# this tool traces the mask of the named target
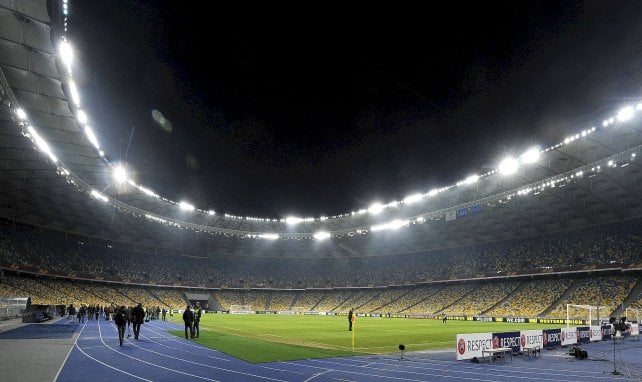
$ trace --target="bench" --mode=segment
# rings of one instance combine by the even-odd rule
[[[534,358],[538,356],[536,355],[540,355],[541,357],[541,348],[536,346],[532,346],[534,347],[524,347],[523,350],[523,355],[528,358]]]
[[[512,361],[513,353],[512,348],[496,348],[494,349],[486,349],[482,350],[482,358],[489,356],[490,358],[491,363],[494,363],[495,361],[500,359],[505,361],[506,357],[506,355],[510,355],[510,359],[512,363]]]

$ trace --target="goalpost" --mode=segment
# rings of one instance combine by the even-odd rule
[[[229,313],[232,314],[251,314],[253,313],[252,306],[250,305],[246,305],[232,304],[229,309]]]
[[[627,321],[631,321],[632,319],[630,318],[635,317],[637,323],[640,323],[640,313],[641,309],[639,309],[627,307],[625,310],[625,317],[627,317]],[[628,312],[632,312],[635,313],[635,316],[633,316]]]
[[[580,319],[584,320],[588,318],[588,324],[589,326],[593,325],[593,318],[599,321],[596,323],[599,325],[602,318],[608,317],[611,307],[603,306],[582,305],[578,304],[567,304],[567,312],[566,316],[567,322],[567,328],[570,327],[570,319]],[[602,314],[602,310],[606,310],[606,313]]]

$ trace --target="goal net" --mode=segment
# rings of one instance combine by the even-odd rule
[[[569,327],[571,320],[582,320],[587,325],[600,326],[601,321],[608,320],[610,312],[612,311],[612,307],[603,306],[599,306],[572,304],[567,304],[567,313],[566,317],[567,321],[567,327]]]
[[[642,311],[642,309],[639,309],[627,307],[625,311],[625,317],[626,317],[628,321],[636,321],[636,323],[640,323],[640,319]]]
[[[230,305],[229,313],[232,314],[251,314],[253,313],[252,306],[250,305],[244,305],[232,304],[234,305]]]

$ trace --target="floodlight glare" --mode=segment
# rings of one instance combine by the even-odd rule
[[[77,107],[79,107],[80,103],[80,99],[78,91],[74,81],[70,79],[69,83],[69,87],[71,94],[71,96],[72,100]]]
[[[213,210],[209,210],[208,213],[210,216],[213,215],[215,215],[215,211]]]
[[[379,231],[388,230],[396,230],[402,227],[406,226],[410,224],[409,220],[398,220],[398,219],[392,221],[388,223],[377,225],[371,227],[371,231],[375,232]]]
[[[40,151],[41,151],[47,154],[54,163],[57,163],[58,161],[56,157],[51,150],[47,143],[30,124],[28,127],[28,131],[35,141],[36,145]]]
[[[78,110],[77,115],[78,121],[82,124],[84,125],[85,124],[89,121],[88,120],[86,113],[82,110]]]
[[[180,201],[182,202],[179,202],[179,207],[181,210],[188,211],[194,211],[195,209],[196,208],[192,205],[184,201]]]
[[[368,208],[368,212],[369,212],[375,215],[380,213],[385,207],[385,206],[379,203],[374,203]]]
[[[67,66],[69,71],[71,70],[71,65],[73,61],[73,53],[72,49],[70,45],[67,41],[62,41],[60,44],[59,49],[59,53],[62,60]]]
[[[119,183],[123,183],[127,181],[127,175],[126,171],[124,167],[120,165],[117,165],[113,170],[113,176],[115,180]]]
[[[331,237],[331,234],[327,232],[321,231],[319,231],[313,235],[314,238],[318,240],[322,240],[327,239]]]
[[[100,200],[104,202],[108,202],[108,198],[104,195],[96,190],[92,190],[90,193],[90,195],[96,199]]]
[[[408,196],[403,200],[404,204],[410,204],[415,203],[419,201],[423,198],[423,195],[421,194],[415,194]]]
[[[475,175],[477,174],[467,177],[464,181],[464,184],[472,184],[476,183],[479,179],[479,175]]]
[[[529,149],[521,155],[520,159],[522,163],[531,164],[536,162],[539,160],[541,153],[540,149],[538,147],[534,147]]]
[[[428,192],[428,196],[431,197],[436,195],[440,192],[439,191],[438,189],[433,189]]]
[[[508,157],[501,162],[499,166],[499,170],[501,174],[506,175],[511,175],[517,172],[519,166],[517,160],[511,157]]]
[[[285,220],[286,224],[297,224],[302,222],[303,220],[302,218],[296,217],[287,217]]]
[[[96,137],[92,129],[87,125],[86,125],[84,130],[88,140],[89,140],[96,149],[100,149],[100,147]]]
[[[634,114],[634,110],[632,106],[628,106],[623,108],[618,112],[617,116],[617,120],[621,122],[624,122],[629,120],[633,118]]]
[[[269,233],[265,234],[259,234],[258,237],[264,239],[271,240],[275,240],[279,239],[280,236],[277,234],[272,233]]]
[[[19,109],[16,109],[16,114],[20,120],[25,120],[27,116],[26,115],[25,111],[21,108],[17,108]]]

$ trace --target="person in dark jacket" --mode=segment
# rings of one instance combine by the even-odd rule
[[[127,323],[127,310],[125,306],[121,306],[115,313],[114,320],[117,326],[120,346],[122,347],[123,345],[125,330]]]
[[[190,338],[193,339],[194,337],[194,312],[191,310],[189,305],[187,305],[186,309],[183,314],[183,318],[185,325],[185,338],[188,339],[188,328],[189,330]]]
[[[352,331],[353,324],[354,318],[354,310],[351,308],[348,314],[349,327],[349,331]]]
[[[141,325],[144,321],[145,315],[145,311],[142,306],[142,303],[138,303],[138,305],[132,309],[132,322],[134,334],[135,339],[138,339],[140,332],[140,327]]]
[[[194,313],[194,336],[195,338],[199,338],[200,330],[199,325],[202,313],[202,310],[199,302],[196,302]]]

